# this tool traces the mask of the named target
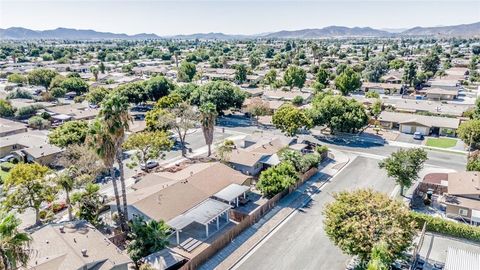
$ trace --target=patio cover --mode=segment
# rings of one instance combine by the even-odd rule
[[[250,187],[237,184],[232,184],[213,195],[215,197],[222,200],[229,202],[231,202],[237,198],[250,189]]]
[[[278,165],[280,162],[280,160],[277,154],[274,154],[270,156],[266,156],[259,160],[261,161],[258,162],[272,166]]]
[[[449,247],[448,249],[446,261],[444,270],[480,270],[480,253],[476,253],[460,249]]]
[[[231,208],[228,204],[209,198],[204,201],[189,210],[183,214],[178,216],[167,222],[169,226],[177,230],[180,230],[192,223],[195,222],[205,225],[207,224]]]

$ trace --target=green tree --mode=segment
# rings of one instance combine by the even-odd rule
[[[11,83],[22,84],[27,82],[27,78],[20,74],[14,73],[7,76],[7,81]]]
[[[471,119],[473,120],[466,121],[461,123],[457,131],[457,133],[458,137],[462,139],[468,146],[469,144],[469,150],[473,147],[477,148],[480,142],[480,119]]]
[[[91,66],[90,68],[90,72],[93,74],[94,78],[95,81],[99,81],[98,80],[99,69],[95,66]]]
[[[218,145],[217,150],[217,154],[221,161],[225,162],[229,160],[230,156],[230,155],[235,147],[235,143],[231,140],[226,140],[224,141]]]
[[[211,146],[213,142],[216,118],[218,114],[216,110],[215,105],[212,103],[205,103],[201,105],[199,109],[200,113],[200,121],[205,141],[208,147],[208,151],[207,156],[211,156]]]
[[[275,166],[269,168],[263,171],[260,175],[259,180],[257,184],[257,188],[258,188],[264,197],[270,198],[283,191],[292,185],[298,180],[298,176],[296,171],[294,167],[291,163],[287,162],[282,162]]]
[[[372,58],[367,62],[366,67],[364,71],[364,75],[367,80],[371,82],[379,82],[381,77],[388,72],[388,64],[385,58],[383,57],[376,57]]]
[[[244,92],[237,87],[226,81],[212,81],[214,82],[209,82],[194,90],[191,96],[191,101],[193,105],[200,106],[202,104],[210,102],[215,105],[218,113],[222,115],[223,111],[232,108],[240,108],[243,104],[245,97]]]
[[[304,85],[306,80],[306,71],[301,68],[297,66],[289,66],[285,72],[284,77],[285,84],[290,87],[291,90],[294,87],[303,88]]]
[[[65,147],[74,144],[80,144],[84,143],[88,132],[88,122],[81,120],[72,121],[66,122],[60,126],[50,132],[48,136],[50,143],[59,147]]]
[[[1,210],[0,215],[0,269],[5,270],[12,270],[26,267],[30,256],[30,250],[31,238],[28,233],[19,231],[19,227],[22,221],[19,218],[15,217],[15,214],[2,211]]]
[[[368,189],[362,189],[354,191],[337,193],[333,195],[335,201],[326,205],[324,212],[324,228],[327,235],[330,239],[336,245],[345,253],[349,255],[357,255],[363,263],[367,263],[370,259],[374,250],[378,243],[384,243],[388,249],[387,253],[389,258],[394,259],[400,257],[411,245],[413,238],[416,234],[415,228],[415,224],[410,216],[409,211],[401,201],[392,200],[384,194]]]
[[[64,89],[68,92],[74,92],[78,95],[84,94],[84,93],[88,92],[89,86],[85,81],[80,78],[74,77],[69,77],[71,78],[67,78],[61,82],[60,87]]]
[[[323,84],[325,86],[329,85],[329,80],[330,76],[329,72],[325,69],[320,67],[316,73],[316,82]]]
[[[420,148],[413,148],[409,149],[401,149],[396,152],[391,154],[390,156],[379,163],[379,167],[386,170],[388,176],[394,178],[398,185],[400,185],[400,189],[401,195],[403,195],[404,187],[410,187],[414,181],[418,179],[418,174],[423,167],[424,164],[427,159],[427,155],[426,151]]]
[[[348,67],[338,76],[336,77],[335,81],[335,85],[338,90],[345,96],[349,94],[349,93],[359,89],[360,88],[362,84],[359,75],[349,67]]]
[[[160,115],[158,120],[162,125],[166,125],[172,129],[177,135],[181,145],[182,149],[182,156],[186,156],[186,137],[188,130],[194,128],[196,123],[198,119],[197,114],[193,109],[191,105],[185,102],[183,102],[176,107],[171,109],[167,109],[167,113]]]
[[[284,133],[289,136],[295,136],[302,127],[308,129],[312,127],[312,122],[310,118],[304,113],[304,111],[293,106],[289,105],[284,105],[275,112],[272,118],[272,122],[275,127],[279,129]]]
[[[166,96],[175,89],[175,84],[163,76],[155,76],[145,82],[145,90],[150,100],[157,100],[165,96]]]
[[[254,69],[260,65],[261,64],[261,60],[258,56],[258,55],[254,53],[255,54],[251,54],[249,58],[249,63],[252,69]]]
[[[167,224],[163,221],[150,220],[148,221],[141,217],[137,217],[132,220],[130,225],[131,231],[128,236],[129,240],[127,247],[127,252],[134,262],[138,265],[141,258],[161,250],[167,246],[168,242],[168,236],[169,228]]]
[[[247,72],[248,74],[247,66],[244,64],[239,64],[235,66],[235,78],[236,82],[240,84],[245,82],[247,79]]]
[[[59,74],[55,71],[49,69],[45,69],[41,68],[39,69],[35,69],[28,73],[27,77],[29,84],[42,86],[48,89],[52,80]]]
[[[22,213],[27,209],[30,208],[34,209],[36,225],[40,225],[40,218],[39,214],[42,203],[54,200],[52,197],[56,194],[56,190],[50,181],[46,177],[49,172],[49,168],[36,163],[29,164],[25,163],[19,163],[12,168],[4,183],[4,187],[6,194],[4,205],[7,209],[15,209]]]
[[[409,85],[409,86],[413,86],[417,76],[417,65],[413,62],[409,62],[405,68],[405,70],[403,76],[403,82]]]
[[[91,104],[97,105],[101,103],[109,93],[109,91],[107,88],[103,87],[95,87],[90,89],[86,96],[86,100]]]
[[[438,55],[433,51],[426,56],[421,59],[422,69],[425,72],[430,72],[433,74],[435,74],[438,70],[440,63],[440,59]]]
[[[80,219],[86,220],[92,224],[96,225],[100,224],[99,213],[103,205],[103,199],[100,193],[100,186],[96,184],[91,183],[87,183],[84,190],[76,192],[72,194],[72,202],[76,208],[76,216]]]
[[[74,168],[68,168],[62,172],[57,174],[55,178],[55,181],[59,188],[63,190],[65,193],[65,202],[67,206],[68,216],[69,220],[73,219],[71,202],[70,195],[72,191],[76,186],[75,185],[75,180],[71,173],[69,172]]]
[[[163,152],[170,150],[173,145],[173,143],[169,138],[167,133],[162,131],[157,131],[155,132],[145,132],[135,133],[129,136],[123,144],[123,148],[126,150],[135,150],[134,161],[130,166],[135,166],[139,163],[144,164],[151,159],[156,159],[163,156]]]
[[[383,104],[381,100],[380,99],[376,99],[372,106],[370,110],[370,112],[375,119],[379,119],[378,118],[382,111]]]
[[[274,69],[270,69],[265,75],[264,80],[264,84],[269,85],[271,87],[276,82],[277,74],[276,70]]]
[[[335,131],[346,132],[351,132],[353,133],[362,128],[368,123],[368,117],[362,104],[359,103],[352,99],[348,99],[342,96],[324,95],[322,98],[316,98],[312,103],[312,108],[308,112],[313,121],[313,125],[326,125],[333,134]]]
[[[196,67],[194,63],[183,61],[180,66],[178,72],[178,80],[181,82],[191,82],[196,73]]]
[[[155,105],[156,108],[154,109],[172,109],[176,107],[181,103],[183,102],[183,100],[181,96],[176,92],[175,92],[170,93],[170,94],[159,99]]]
[[[0,99],[0,117],[10,117],[14,116],[15,111],[13,107],[9,101],[4,99]]]

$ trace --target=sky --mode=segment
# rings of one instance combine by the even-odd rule
[[[429,26],[450,25],[480,22],[480,1],[448,0],[419,0],[415,1],[403,0],[285,0],[281,1],[267,0],[149,0],[0,0],[0,28],[23,27],[35,30],[43,30],[61,27],[131,34],[144,33],[154,33],[160,35],[168,35],[215,32],[222,32],[228,34],[254,34],[286,30],[293,30],[309,28],[318,28],[334,25],[351,27],[356,26],[367,26],[379,29],[392,28],[408,28],[418,26]]]

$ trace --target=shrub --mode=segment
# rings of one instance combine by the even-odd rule
[[[33,99],[33,95],[29,92],[25,90],[16,90],[9,93],[6,98],[9,99]]]
[[[64,97],[66,93],[66,90],[63,88],[59,87],[55,87],[51,89],[50,92],[53,97],[58,98]]]
[[[0,117],[9,117],[13,116],[15,111],[13,107],[9,101],[2,99],[0,99]]]
[[[316,152],[321,155],[327,152],[328,152],[328,147],[324,145],[320,145],[322,146],[317,146],[316,148]]]
[[[6,172],[10,171],[15,165],[15,164],[9,162],[5,162],[0,164],[0,169]]]
[[[48,129],[50,126],[50,121],[48,120],[43,119],[41,116],[32,116],[28,121],[29,128],[30,127],[34,129]]]
[[[257,183],[257,187],[265,197],[269,198],[273,197],[277,194],[285,190],[292,185],[298,180],[298,176],[296,171],[293,165],[289,162],[281,162],[281,163],[262,172],[259,178],[259,182]]]
[[[317,167],[317,166],[321,160],[321,159],[320,155],[316,154],[305,154],[302,159],[302,163],[300,171],[301,173],[305,173],[306,172],[312,168]]]
[[[421,213],[411,211],[411,216],[417,224],[418,228],[422,228],[424,223],[427,222],[427,226],[426,229],[427,231],[439,233],[454,237],[467,239],[470,240],[480,242],[480,227],[475,227],[467,224],[451,221]]]
[[[304,100],[302,96],[295,96],[292,101],[292,105],[293,104],[297,106],[299,106],[303,104]]]
[[[15,117],[19,119],[26,119],[32,116],[36,113],[38,109],[42,108],[42,106],[36,105],[29,105],[31,106],[27,106],[19,108],[15,113]]]
[[[376,92],[366,92],[365,95],[366,98],[380,98],[380,95]]]

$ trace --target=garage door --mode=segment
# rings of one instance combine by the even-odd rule
[[[423,135],[428,135],[429,132],[427,131],[430,130],[426,127],[418,127],[417,126],[416,131],[421,133]]]
[[[404,133],[412,133],[412,127],[408,125],[401,125],[401,132]]]

